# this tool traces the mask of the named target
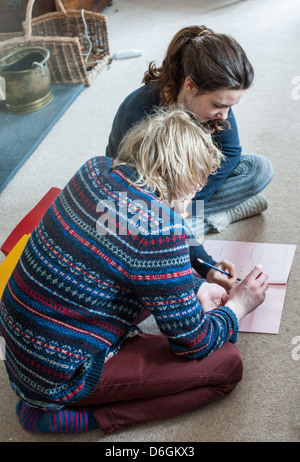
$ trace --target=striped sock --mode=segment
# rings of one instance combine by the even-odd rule
[[[17,406],[16,411],[21,424],[26,430],[34,432],[51,433],[80,433],[97,428],[99,428],[92,411],[91,407],[64,408],[57,411],[46,411],[36,408],[30,406],[21,400],[20,400]]]

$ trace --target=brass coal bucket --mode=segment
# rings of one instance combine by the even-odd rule
[[[30,47],[22,48],[0,59],[0,74],[5,80],[6,99],[5,106],[7,111],[13,113],[29,113],[41,109],[52,101],[53,97],[51,90],[51,78],[47,62],[50,56],[50,52],[46,48],[35,46],[37,47]]]

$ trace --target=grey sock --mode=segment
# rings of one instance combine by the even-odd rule
[[[229,224],[243,219],[249,217],[256,215],[264,211],[268,208],[268,202],[262,194],[259,194],[238,205],[221,212],[211,215],[207,217],[206,222],[215,230],[219,232],[223,231]]]

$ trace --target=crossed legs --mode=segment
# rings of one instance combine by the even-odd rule
[[[225,344],[221,348],[202,360],[190,360],[176,356],[170,349],[167,339],[161,335],[153,335],[143,333],[126,340],[117,354],[105,363],[102,375],[97,387],[91,396],[78,404],[91,406],[95,418],[102,431],[106,434],[148,421],[175,416],[200,408],[209,403],[230,393],[242,378],[243,365],[240,353],[236,346],[230,343]]]

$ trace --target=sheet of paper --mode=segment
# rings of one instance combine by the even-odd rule
[[[233,241],[212,240],[208,240],[203,243],[205,249],[217,262],[226,259],[232,261],[236,266],[236,272],[239,278],[243,279],[251,270],[255,265],[260,264],[263,266],[263,270],[269,275],[269,284],[286,284],[288,279],[297,245],[274,244],[264,243],[257,243]]]
[[[278,334],[282,315],[288,279],[296,249],[296,245],[254,243],[211,240],[206,240],[203,245],[206,251],[217,261],[227,259],[233,262],[236,266],[237,276],[243,279],[256,264],[262,264],[264,271],[269,274],[269,286],[264,303],[258,307],[255,311],[244,317],[239,323],[241,332],[252,332]]]
[[[261,305],[253,312],[244,317],[239,323],[239,330],[242,332],[252,332],[261,333],[278,334],[282,315],[287,285],[275,285],[270,287],[266,293],[266,297],[264,303]]]

